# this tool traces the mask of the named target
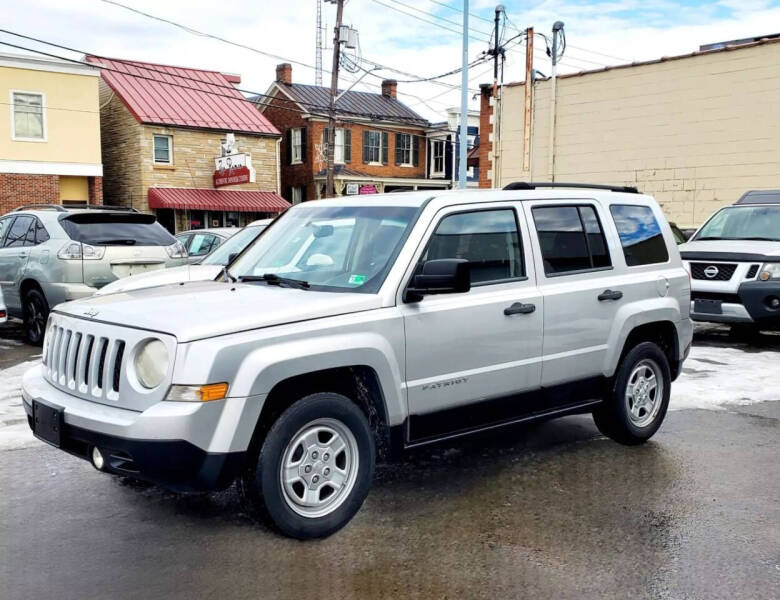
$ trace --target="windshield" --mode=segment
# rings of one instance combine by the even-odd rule
[[[157,222],[155,216],[138,213],[99,213],[78,213],[61,218],[60,223],[65,231],[72,240],[92,245],[127,245],[150,246],[168,246],[176,243],[176,239],[161,225]]]
[[[757,240],[780,241],[780,205],[774,206],[760,206],[742,205],[726,207],[712,217],[696,234],[694,240]]]
[[[239,253],[254,240],[254,238],[266,228],[265,224],[257,226],[249,226],[244,228],[229,238],[202,260],[201,264],[225,266],[229,263],[231,256]]]
[[[417,207],[360,206],[337,207],[300,205],[285,214],[268,232],[261,236],[231,267],[231,275],[240,279],[267,275],[307,282],[311,289],[326,291],[348,291],[374,293],[379,289],[416,217]]]

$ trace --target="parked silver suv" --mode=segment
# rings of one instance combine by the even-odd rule
[[[105,284],[128,275],[186,263],[187,251],[151,215],[110,207],[96,206],[70,209],[59,205],[30,205],[16,210],[0,217],[0,283],[10,315],[24,319],[28,342],[41,344],[49,308],[63,302],[91,295]]]
[[[654,199],[640,194],[598,189],[545,189],[527,184],[523,190],[422,192],[328,199],[296,205],[274,223],[231,264],[222,281],[193,282],[104,295],[60,305],[50,315],[41,364],[23,376],[23,400],[34,435],[109,472],[154,481],[179,490],[224,488],[236,479],[247,503],[287,534],[302,539],[329,535],[351,520],[368,493],[376,460],[404,449],[523,421],[590,412],[602,433],[626,445],[644,442],[657,431],[667,410],[671,387],[691,344],[690,285],[670,229]]]

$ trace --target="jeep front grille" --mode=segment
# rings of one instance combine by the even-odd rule
[[[710,263],[692,262],[690,265],[692,278],[699,280],[722,281],[729,281],[733,275],[737,266],[736,264],[718,263]]]
[[[53,325],[49,331],[44,355],[42,358],[48,380],[61,388],[67,389],[100,399],[115,400],[118,395],[125,344],[124,340],[89,334],[66,327]]]

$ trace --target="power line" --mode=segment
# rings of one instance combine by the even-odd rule
[[[319,113],[313,111],[299,109],[272,103],[276,98],[268,95],[219,84],[206,82],[189,77],[177,75],[147,67],[131,61],[123,61],[119,59],[107,59],[141,69],[163,73],[169,79],[163,80],[132,73],[63,56],[3,41],[0,44],[77,64],[81,64],[120,74],[137,79],[147,80],[183,89],[192,90],[218,97],[222,97],[234,100],[243,100],[261,106],[265,106],[300,114],[308,114],[319,117],[324,117],[328,115],[324,109]],[[242,96],[221,93],[199,87],[193,87],[171,82],[170,78],[177,79],[189,79],[212,88],[224,88],[236,91],[253,94],[267,99],[260,101],[254,101]],[[373,120],[383,119],[402,120],[409,120],[411,127],[424,127],[425,123],[420,123],[414,119],[392,115],[383,115],[338,109],[339,115],[366,118]],[[100,58],[105,58],[94,54],[67,48],[42,40],[31,38],[40,43],[62,48]],[[382,126],[383,130],[395,133],[410,134],[408,131]],[[0,29],[0,32],[27,38],[30,37]],[[296,102],[301,105],[310,105],[322,109],[319,105],[302,102]],[[198,121],[184,119],[196,125]],[[244,126],[252,124],[240,121]]]
[[[375,3],[383,6],[399,13],[413,18],[423,22],[458,35],[462,35],[462,32],[444,25],[438,23],[405,11],[379,0],[371,0]],[[485,43],[489,41],[487,38],[483,39],[469,35],[469,38],[478,42]],[[425,13],[433,17],[441,19],[441,17],[437,17],[434,15],[430,15],[430,13]]]
[[[78,60],[6,42],[0,42],[1,44],[16,48],[75,63],[89,66],[135,78],[195,91],[234,100],[248,100],[243,96],[216,92],[211,90],[174,83],[166,79],[159,79],[132,73],[98,64]],[[178,74],[174,75],[169,72],[154,68],[143,63],[108,58],[86,52],[83,53],[99,59],[110,60],[139,69],[163,74],[168,78],[193,81],[211,88],[220,88],[252,95],[256,97],[275,98],[263,93],[239,88],[229,85],[224,85]],[[368,118],[417,121],[413,118],[393,115],[385,115],[377,113],[366,113],[339,108],[338,112],[342,115]],[[82,52],[44,41],[1,29],[1,33],[8,33],[74,52]],[[315,111],[300,111],[321,116],[315,112],[319,110],[324,112],[325,108],[320,105],[303,101],[295,101],[302,106],[313,107]]]
[[[461,28],[461,23],[440,16],[420,9],[399,0],[388,0],[393,3],[415,11],[428,17],[436,19]],[[487,32],[477,29],[471,28],[469,29],[475,33],[480,34],[488,38],[492,38],[492,33]]]

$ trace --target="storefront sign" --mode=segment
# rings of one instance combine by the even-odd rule
[[[215,158],[215,171],[213,175],[213,181],[214,187],[219,187],[244,183],[255,182],[255,172],[251,165],[251,155],[244,153],[236,153],[228,155]]]
[[[359,195],[370,194],[378,194],[377,186],[373,184],[367,185],[361,185],[359,188]]]
[[[357,195],[359,192],[359,184],[355,183],[347,183],[346,186],[346,195]]]

